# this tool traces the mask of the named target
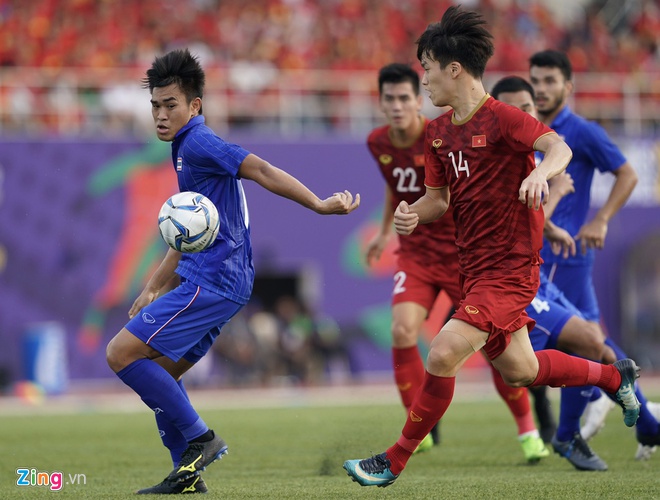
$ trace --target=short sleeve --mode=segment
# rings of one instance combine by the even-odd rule
[[[427,128],[426,133],[424,150],[425,152],[425,185],[430,188],[441,188],[448,185],[443,165],[438,153],[439,148],[442,146],[442,140],[436,136],[435,129],[432,122]]]
[[[597,169],[602,172],[611,172],[616,170],[623,165],[627,161],[618,147],[613,142],[602,127],[598,124],[593,122],[587,122],[587,126],[584,127],[581,135],[581,144],[585,151],[589,151],[589,156],[592,162]]]
[[[499,113],[500,119],[500,126],[503,136],[515,151],[527,152],[532,151],[536,142],[541,136],[553,132],[553,130],[526,112],[520,110],[512,106],[500,103],[502,107]]]
[[[217,136],[209,134],[201,135],[192,136],[186,143],[183,153],[189,163],[194,164],[198,170],[207,172],[211,174],[222,174],[237,177],[240,166],[249,153],[249,152],[240,146],[226,142]]]

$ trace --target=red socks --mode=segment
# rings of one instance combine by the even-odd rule
[[[418,350],[417,346],[406,348],[392,348],[392,354],[394,377],[403,404],[406,409],[411,406],[416,394],[421,387],[424,379],[425,370],[423,361]]]
[[[423,384],[410,406],[402,433],[396,444],[386,450],[386,455],[391,464],[390,469],[393,474],[400,474],[413,452],[447,410],[453,397],[456,377],[438,377],[425,372]],[[610,393],[615,393],[620,386],[621,378],[617,369],[612,365],[603,365],[585,359],[572,356],[556,350],[543,350],[535,353],[539,363],[539,372],[532,386],[545,385],[553,387],[594,385]],[[393,349],[395,365],[395,376],[402,398],[404,393],[408,396],[413,383],[414,369],[413,353],[417,351],[416,347],[402,350]],[[399,378],[398,372],[405,373],[405,377]],[[529,401],[526,393],[527,409],[529,413]],[[519,389],[508,388],[514,392]],[[516,415],[511,405],[512,412]]]
[[[605,365],[566,354],[556,350],[543,350],[535,353],[539,363],[539,371],[537,377],[531,385],[547,385],[552,387],[594,385],[610,393],[615,393],[619,388],[621,381],[621,377],[617,369],[612,365]]]
[[[445,413],[453,397],[455,382],[455,377],[438,377],[426,372],[422,388],[418,393],[409,410],[406,422],[403,429],[402,434],[396,444],[389,448],[386,452],[391,464],[390,469],[393,474],[398,474],[402,471],[411,455],[437,422]]]

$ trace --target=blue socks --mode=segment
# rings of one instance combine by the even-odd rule
[[[163,412],[157,412],[155,416],[157,427],[163,444],[170,452],[174,468],[178,465],[182,454],[189,444],[183,436],[183,435],[169,419],[165,417]],[[182,379],[177,382],[177,383],[181,391],[187,399],[189,399]]]
[[[199,416],[190,403],[185,393],[170,374],[154,361],[147,359],[139,359],[116,373],[118,377],[127,385],[132,388],[151,409],[155,412],[157,417],[162,414],[162,419],[167,419],[182,435],[186,442],[191,441],[208,431],[208,427]]]
[[[561,387],[559,423],[557,429],[556,436],[559,441],[570,441],[576,432],[580,433],[580,419],[585,409],[591,398],[593,386],[582,386],[578,387]]]

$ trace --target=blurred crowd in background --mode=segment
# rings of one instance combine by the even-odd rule
[[[452,1],[437,0],[0,0],[0,131],[74,135],[151,134],[147,102],[139,83],[155,55],[186,46],[199,56],[208,73],[207,119],[221,134],[232,128],[258,125],[269,132],[300,136],[302,131],[336,131],[362,135],[381,118],[375,106],[374,70],[393,61],[415,63],[415,40],[429,23],[438,21]],[[487,69],[494,78],[506,73],[526,74],[529,55],[540,49],[554,48],[567,51],[577,73],[600,74],[577,88],[588,88],[593,100],[578,111],[590,118],[608,121],[625,114],[624,120],[639,121],[627,131],[640,132],[652,121],[660,104],[660,2],[656,0],[462,0],[463,6],[479,10],[487,19],[495,39],[496,52]],[[593,99],[609,99],[607,111]]]
[[[438,20],[452,1],[438,0],[197,0],[0,0],[0,66],[91,67],[146,66],[154,55],[182,45],[191,47],[201,55],[205,64],[226,65],[241,61],[284,69],[375,69],[394,60],[407,62],[413,58],[415,40],[429,23]],[[657,0],[604,1],[463,0],[464,7],[478,9],[489,21],[497,49],[488,69],[498,71],[525,71],[528,57],[534,51],[552,47],[568,51],[576,71],[625,72],[659,70],[660,12]]]
[[[243,386],[301,386],[345,381],[356,375],[347,342],[347,332],[343,332],[335,320],[325,315],[313,312],[300,298],[286,294],[279,297],[272,307],[267,308],[254,299],[227,324],[213,346],[211,354],[200,361],[188,378],[188,383],[203,385],[211,380],[216,385]]]

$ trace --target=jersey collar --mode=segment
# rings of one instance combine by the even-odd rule
[[[491,96],[487,92],[477,105],[464,119],[460,120],[456,120],[452,112],[451,121],[453,125],[462,125],[468,122],[485,103]]]
[[[550,128],[554,128],[563,125],[566,120],[572,115],[572,112],[567,104],[557,115],[550,126]]]
[[[205,123],[205,117],[202,115],[198,115],[191,118],[188,123],[179,130],[175,136],[175,140],[184,134],[193,127]]]

